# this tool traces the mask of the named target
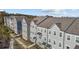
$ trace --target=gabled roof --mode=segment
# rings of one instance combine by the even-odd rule
[[[42,22],[41,22],[45,17],[42,18],[41,16],[40,20],[38,17],[39,21],[36,22],[37,25],[40,21],[41,23],[38,25],[36,26],[47,28],[51,28],[52,25],[55,24],[58,26],[61,31],[65,31],[67,28],[69,29],[65,32],[72,34],[79,35],[79,18],[78,17],[76,18],[77,20],[68,28],[69,24],[70,25],[75,18],[76,17],[49,17]]]
[[[36,26],[37,25],[41,22],[47,17],[44,16],[38,16],[32,20],[35,22]]]
[[[24,20],[22,19],[26,17],[24,16],[15,16],[16,20]]]
[[[38,25],[39,27],[50,28],[50,26],[51,26],[55,23],[53,22],[51,17],[49,17],[46,19]]]

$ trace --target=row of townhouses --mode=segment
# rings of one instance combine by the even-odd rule
[[[24,15],[10,14],[8,16],[7,14],[4,18],[4,25],[8,27],[12,30],[17,34],[21,34],[23,39],[25,40],[29,40],[34,43],[38,44],[41,48],[56,49],[75,49],[73,48],[78,49],[79,47],[79,18],[77,17],[78,18],[72,17],[60,17],[46,16],[37,16],[30,21],[29,20],[31,19],[26,18],[28,17]]]

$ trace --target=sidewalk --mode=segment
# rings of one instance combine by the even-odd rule
[[[27,40],[22,39],[22,38],[17,35],[11,34],[11,37],[13,37],[15,41],[25,49],[41,49],[39,46],[34,43],[31,42]],[[15,49],[16,49],[16,48],[15,47]]]
[[[16,38],[18,39],[14,39],[21,45],[22,45],[25,50],[27,48],[27,44],[26,46],[21,40],[20,42],[20,38]]]

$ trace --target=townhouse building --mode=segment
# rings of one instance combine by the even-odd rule
[[[33,21],[31,21],[30,25],[31,23],[30,28],[30,40],[35,43],[38,43],[36,44],[43,46],[40,44],[44,41],[43,40],[42,36],[40,32],[41,31],[39,26],[38,28],[38,24],[39,24],[47,18],[48,17],[40,16],[35,18],[34,17]],[[46,36],[48,34],[45,34],[45,38]],[[40,28],[43,29],[45,28]]]
[[[36,16],[29,15],[25,15],[27,16],[23,18],[25,19],[22,20],[22,35],[23,39],[31,41],[30,40],[30,34],[31,28],[33,30],[31,27],[31,25],[32,27],[31,22]],[[35,31],[36,30],[34,30],[34,31]]]
[[[21,34],[22,32],[22,21],[24,17],[25,16],[14,14],[9,14],[5,16],[4,19],[4,25],[10,28],[13,32],[17,34]]]
[[[31,36],[30,34],[31,38],[31,41],[35,42],[35,40],[37,40],[37,44],[43,48],[49,48],[62,49],[63,48],[68,49],[71,48],[69,49],[78,48],[78,35],[77,34],[79,33],[79,29],[78,31],[79,27],[78,27],[79,23],[78,25],[79,21],[78,18],[76,22],[74,22],[74,24],[65,32],[64,32],[67,27],[68,29],[68,27],[72,22],[75,18],[69,17],[57,17],[59,18],[55,17],[50,17],[46,19],[44,19],[46,20],[42,19],[42,21],[39,19],[41,22],[38,23],[40,24],[36,24],[33,22],[31,23],[32,27],[31,28]],[[77,35],[77,40],[76,41],[76,37]],[[42,17],[44,18],[46,17]],[[38,22],[37,20],[36,22]]]
[[[72,49],[76,48],[74,49],[79,49],[79,19],[78,17],[74,18],[76,17],[59,17],[45,16],[39,16],[35,17],[32,21],[28,21],[30,20],[24,15],[8,14],[10,15],[6,15],[4,18],[4,25],[8,27],[12,30],[17,34],[22,34],[22,36],[25,40],[29,40],[28,39],[32,42],[37,44],[41,47],[43,48],[58,49]],[[71,26],[69,25],[75,20],[76,20]]]

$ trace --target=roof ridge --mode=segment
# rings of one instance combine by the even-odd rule
[[[48,18],[50,16],[46,16],[46,18],[42,20],[42,21],[37,24],[38,26],[40,24]]]

